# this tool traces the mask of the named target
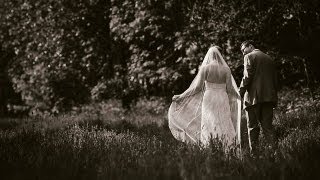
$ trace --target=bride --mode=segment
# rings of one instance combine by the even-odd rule
[[[241,101],[237,86],[229,68],[219,51],[217,45],[209,49],[200,67],[197,75],[187,90],[181,94],[173,96],[173,101],[169,109],[168,115],[169,123],[169,127],[174,137],[181,141],[189,143],[201,143],[205,145],[209,145],[210,138],[215,138],[217,137],[223,140],[228,146],[235,142],[240,144],[240,131]]]

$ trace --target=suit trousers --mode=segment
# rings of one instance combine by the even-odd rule
[[[273,146],[274,140],[274,131],[272,123],[273,117],[273,103],[266,102],[264,103],[260,103],[246,108],[247,124],[248,130],[249,144],[250,150],[253,154],[257,153],[259,142],[259,138],[260,130],[259,123],[260,123],[264,136],[268,142],[272,144]]]

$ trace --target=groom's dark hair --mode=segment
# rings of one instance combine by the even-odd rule
[[[243,46],[248,47],[250,45],[254,46],[254,42],[251,40],[245,40],[247,41],[243,41],[240,47],[241,48]]]

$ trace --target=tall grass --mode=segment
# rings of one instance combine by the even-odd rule
[[[193,145],[189,145],[176,141],[172,136],[167,126],[165,108],[161,103],[149,101],[146,107],[142,105],[147,103],[143,101],[129,112],[124,110],[115,102],[85,107],[77,112],[57,117],[21,119],[9,119],[5,126],[0,131],[0,171],[1,179],[212,179],[223,177],[242,179],[296,179],[320,177],[320,127],[318,110],[310,108],[289,114],[277,113],[274,124],[276,129],[278,140],[277,146],[272,149],[266,147],[261,143],[261,155],[256,158],[251,157],[244,148],[242,157],[235,152],[226,153],[222,142],[217,139],[213,139],[209,147],[204,147]]]

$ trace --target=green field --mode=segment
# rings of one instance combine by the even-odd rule
[[[221,141],[214,139],[208,148],[188,145],[177,141],[173,138],[167,126],[166,110],[167,106],[156,101],[139,103],[130,111],[123,110],[117,101],[93,105],[85,107],[80,110],[75,109],[74,112],[56,117],[45,117],[1,120],[0,141],[0,169],[1,179],[165,179],[213,179],[219,177],[242,179],[296,179],[320,177],[320,133],[319,108],[308,108],[289,113],[276,113],[274,124],[277,132],[278,142],[276,149],[267,149],[261,144],[261,156],[254,159],[247,153],[247,147],[243,151],[243,156],[239,157],[232,151],[226,154]]]

